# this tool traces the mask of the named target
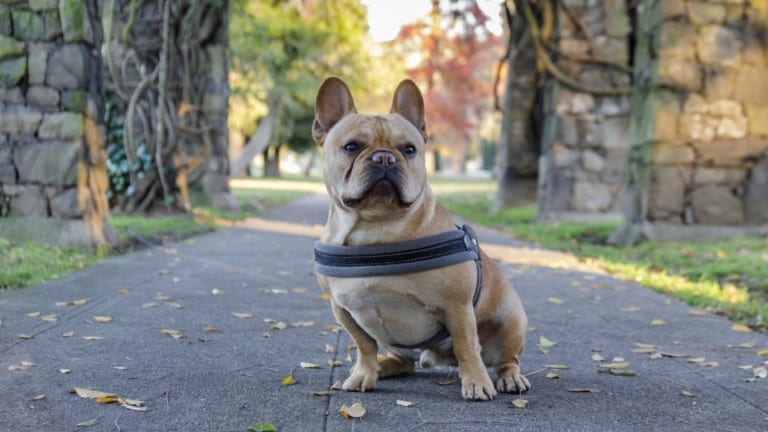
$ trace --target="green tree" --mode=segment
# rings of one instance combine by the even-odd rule
[[[235,0],[232,5],[230,37],[233,76],[232,83],[235,101],[230,124],[241,129],[251,137],[243,150],[232,163],[231,175],[239,175],[255,156],[266,151],[268,162],[275,165],[271,174],[279,174],[278,161],[281,146],[288,145],[298,151],[313,149],[311,142],[298,135],[304,128],[294,126],[306,125],[308,112],[312,110],[315,92],[322,79],[328,75],[341,75],[353,81],[364,81],[368,51],[365,47],[367,30],[365,10],[357,0],[297,0],[286,2],[259,0],[255,1]]]

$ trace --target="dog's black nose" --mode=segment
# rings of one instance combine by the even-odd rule
[[[395,164],[397,160],[396,156],[391,152],[384,150],[379,150],[374,152],[371,156],[371,160],[375,163],[383,166],[387,166]]]

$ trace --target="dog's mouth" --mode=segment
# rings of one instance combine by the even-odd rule
[[[387,200],[388,199],[394,199],[399,207],[406,208],[410,206],[413,202],[408,202],[403,198],[401,185],[402,179],[402,175],[398,170],[388,169],[374,169],[367,177],[364,181],[366,186],[364,186],[362,194],[356,197],[342,197],[342,203],[349,208],[355,208],[360,206],[367,198]]]

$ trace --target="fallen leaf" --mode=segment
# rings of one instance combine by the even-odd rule
[[[569,366],[562,364],[547,364],[549,365],[544,365],[545,368],[550,369],[559,370],[563,370],[570,369]]]
[[[163,294],[161,293],[159,293],[154,296],[154,297],[155,300],[160,301],[167,301],[171,299],[171,297]]]
[[[751,365],[739,365],[738,367],[743,370],[748,370],[753,368],[755,366]]]
[[[93,426],[97,424],[98,420],[98,418],[97,418],[90,420],[79,423],[76,426],[76,428],[81,428]]]
[[[322,294],[317,298],[320,300],[326,301],[330,300],[330,296],[327,294]]]
[[[175,302],[165,302],[164,304],[175,309],[181,309],[182,307],[183,306],[179,303]]]
[[[112,318],[107,316],[95,316],[94,319],[95,322],[100,323],[108,323],[112,321]]]
[[[20,334],[16,336],[20,339],[27,340],[32,339],[32,336],[24,334]]]
[[[737,332],[751,332],[752,330],[751,328],[743,324],[738,323],[731,325],[731,330]]]
[[[559,305],[565,303],[565,300],[559,298],[553,297],[549,297],[548,299],[548,303]]]
[[[552,341],[547,338],[543,336],[540,336],[539,343],[540,344],[538,344],[540,348],[549,348],[556,345],[558,343],[553,341]]]
[[[761,356],[768,356],[768,349],[762,349],[756,353],[756,355]]]
[[[60,369],[60,373],[64,374],[68,374],[72,372],[71,371],[70,369]]]
[[[211,294],[214,295],[223,295],[224,293],[223,291],[217,288],[215,288],[211,290]]]
[[[101,404],[109,404],[118,402],[118,398],[115,396],[109,395],[111,396],[104,396],[95,398],[96,403]]]
[[[327,362],[328,365],[333,368],[342,366],[342,361],[338,360],[328,359]]]
[[[40,319],[41,321],[50,323],[58,321],[57,314],[49,314],[47,315],[41,316]]]
[[[631,305],[630,306],[626,306],[621,308],[621,311],[626,313],[630,313],[639,311],[640,310],[638,307]]]
[[[142,411],[142,412],[147,410],[147,408],[144,401],[137,400],[125,398],[118,398],[118,403],[120,406],[130,410],[137,411]]]
[[[326,344],[325,347],[325,352],[328,353],[333,353],[335,352],[335,348],[332,346],[328,344]]]
[[[310,327],[315,325],[315,322],[313,321],[299,321],[291,324],[292,327]]]
[[[129,291],[128,290],[124,288],[121,288],[116,291],[120,294],[127,294]]]
[[[739,348],[746,348],[748,349],[756,347],[756,342],[746,342],[748,343],[743,343],[739,345],[738,344]]]
[[[528,400],[518,398],[511,401],[512,405],[516,408],[526,408],[528,404]]]
[[[80,299],[82,300],[66,301],[60,302],[56,302],[55,305],[60,307],[73,306],[77,306],[85,304],[88,301],[84,299]]]
[[[546,378],[551,379],[559,379],[560,377],[560,375],[555,373],[550,372],[545,375]]]
[[[248,427],[248,431],[253,432],[275,432],[278,430],[277,429],[273,424],[265,422],[260,422],[262,423],[257,423],[253,424]]]
[[[703,357],[697,357],[695,358],[691,358],[687,360],[689,364],[690,363],[701,364],[705,362],[707,358]]]
[[[322,391],[309,391],[310,395],[317,396],[323,396],[330,395],[332,391],[328,390],[324,390]]]
[[[72,337],[76,334],[75,333],[74,331],[68,331],[64,333],[63,332],[62,337],[68,338],[66,337]]]
[[[596,393],[601,391],[599,389],[591,388],[570,388],[566,389],[570,392],[579,393]]]
[[[203,328],[203,331],[207,333],[222,333],[222,331],[215,327],[209,326],[207,326]]]
[[[151,303],[146,303],[142,305],[142,308],[150,308],[159,306],[159,303],[153,302],[149,302]]]
[[[275,322],[277,323],[272,324],[270,328],[273,330],[282,330],[288,327],[286,323],[282,321]]]
[[[591,357],[593,361],[595,361],[600,362],[605,360],[603,356],[601,354],[597,353],[593,353]]]
[[[609,369],[609,373],[612,375],[620,376],[624,376],[631,377],[636,376],[636,373],[633,372],[625,369]]]
[[[342,390],[343,388],[341,381],[337,380],[330,388],[332,390]]]
[[[768,377],[768,369],[764,366],[759,366],[761,367],[754,368],[753,371],[753,375],[756,379],[757,378],[763,379]]]
[[[44,399],[47,397],[43,394],[39,395],[38,395],[31,398],[32,401],[39,401]]]
[[[338,333],[342,328],[338,325],[334,324],[330,324],[323,327],[326,328],[324,329],[333,333]]]
[[[344,405],[339,409],[339,413],[344,417],[349,419],[350,418],[354,419],[363,417],[367,411],[360,402],[356,402],[349,407]]]
[[[629,367],[630,363],[631,362],[612,362],[610,363],[606,363],[599,365],[600,368],[611,369],[624,369]]]
[[[450,380],[440,381],[436,381],[435,383],[442,386],[452,385],[456,383],[457,383],[457,379],[448,379]]]
[[[115,394],[100,391],[82,388],[77,387],[73,387],[70,389],[70,393],[75,393],[82,398],[91,399],[95,399],[105,397],[111,397]]]
[[[682,358],[689,357],[689,354],[680,353],[662,352],[659,352],[660,355],[665,357],[674,358]]]
[[[396,405],[406,407],[411,407],[415,405],[414,403],[406,400],[396,400]]]
[[[164,334],[170,336],[176,340],[180,340],[181,339],[186,338],[186,334],[177,330],[169,329],[161,329],[159,333]]]
[[[288,375],[282,380],[281,384],[284,386],[288,386],[296,384],[296,382],[293,376],[292,375]]]
[[[320,365],[312,363],[306,362],[300,362],[300,366],[301,368],[310,369],[321,369],[322,367]]]
[[[696,397],[696,395],[686,390],[684,390],[680,393],[684,396],[694,398]]]
[[[639,342],[635,342],[634,345],[640,348],[647,348],[658,349],[659,347],[655,345],[651,344],[643,343]]]
[[[656,318],[658,319],[654,319],[651,321],[651,325],[656,326],[665,325],[668,323],[663,319]]]
[[[90,341],[104,340],[103,339],[105,338],[101,336],[83,336],[83,339]]]
[[[708,315],[708,312],[703,310],[697,309],[693,309],[695,310],[691,310],[688,312],[690,315],[699,316],[703,316]]]
[[[34,312],[30,312],[25,314],[25,316],[32,318],[38,317],[40,314],[40,312],[38,311]]]

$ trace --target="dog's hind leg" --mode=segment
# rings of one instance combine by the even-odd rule
[[[395,352],[389,351],[384,359],[379,361],[379,378],[382,379],[395,376],[414,373],[415,371],[415,363],[414,359],[410,358],[412,356],[402,356]]]

